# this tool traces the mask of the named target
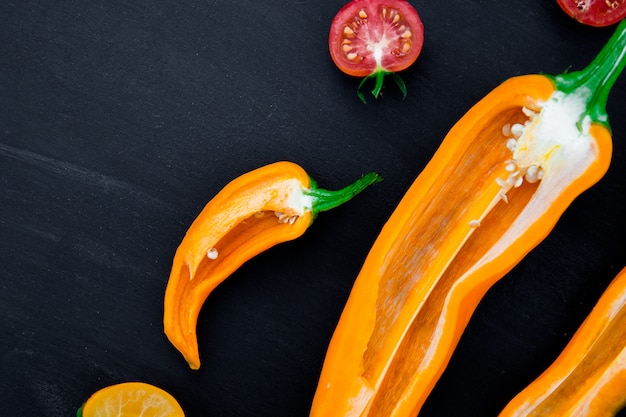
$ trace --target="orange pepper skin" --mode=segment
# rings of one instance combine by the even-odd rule
[[[498,417],[549,416],[570,416],[607,417],[616,415],[626,404],[626,267],[618,274],[562,352],[549,368],[509,402]]]
[[[537,103],[548,99],[555,91],[554,83],[539,74],[508,79],[475,105],[449,132],[439,149],[402,199],[375,242],[356,280],[328,349],[310,414],[314,417],[354,416],[365,417],[415,417],[446,366],[473,312],[486,291],[512,268],[551,231],[558,219],[574,198],[601,178],[608,168],[612,150],[611,134],[602,125],[593,125],[591,129],[594,140],[584,169],[560,173],[555,167],[553,181],[548,168],[540,184],[525,184],[508,192],[508,202],[498,201],[499,188],[497,178],[506,177],[506,160],[510,158],[500,127],[523,119],[522,107],[536,108]],[[480,227],[472,226],[475,219],[480,219]]]
[[[350,186],[338,191],[320,190],[301,167],[291,162],[278,162],[257,169],[238,177],[221,190],[204,208],[191,225],[176,252],[165,293],[164,306],[164,331],[170,341],[181,353],[192,369],[199,369],[200,363],[196,331],[198,314],[205,300],[218,284],[224,280],[249,259],[277,244],[300,237],[310,225],[318,212],[330,209],[346,201],[370,184],[378,181],[379,177],[372,172]]]

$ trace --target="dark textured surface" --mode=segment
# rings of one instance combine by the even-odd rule
[[[57,2],[25,0],[0,2],[0,314],[0,415],[72,416],[80,403],[98,388],[121,381],[140,380],[164,387],[180,401],[188,416],[306,417],[329,339],[367,250],[406,189],[426,164],[449,129],[470,106],[509,76],[542,72],[554,74],[586,66],[614,30],[584,27],[568,19],[552,0],[415,2],[426,27],[424,51],[416,64],[402,74],[410,93],[404,101],[390,84],[383,99],[363,105],[354,94],[358,81],[337,71],[327,53],[327,29],[342,1],[200,2],[188,0]],[[614,160],[604,180],[576,200],[547,239],[487,294],[474,316],[448,368],[419,416],[496,416],[510,398],[550,364],[626,260],[623,241],[626,230],[626,81],[618,80],[608,104],[614,135]],[[229,180],[251,169],[278,160],[299,162],[325,188],[339,188],[369,170],[378,170],[385,180],[346,205],[322,215],[300,240],[279,246],[249,262],[212,294],[201,312],[198,328],[202,368],[192,372],[162,333],[162,300],[173,253],[189,224],[208,200]]]

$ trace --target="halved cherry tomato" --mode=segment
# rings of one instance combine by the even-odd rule
[[[557,0],[560,7],[571,17],[584,24],[592,26],[601,27],[612,25],[622,20],[626,15],[626,0]]]
[[[358,93],[361,100],[365,101],[361,88],[368,79],[375,78],[375,85],[372,93],[376,98],[380,93],[385,75],[391,75],[406,97],[406,88],[404,83],[395,72],[405,69],[415,62],[423,46],[423,24],[416,10],[405,0],[353,0],[340,10],[332,22],[329,37],[329,48],[332,59],[339,69],[348,75],[365,77],[359,86]]]

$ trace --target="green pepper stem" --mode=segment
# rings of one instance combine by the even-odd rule
[[[311,189],[303,191],[305,195],[311,197],[312,201],[312,205],[311,209],[314,218],[320,212],[332,209],[348,201],[358,194],[370,185],[380,182],[382,179],[376,172],[370,172],[351,184],[339,190],[333,191],[317,188],[317,184],[311,179]]]
[[[592,122],[600,123],[610,129],[606,107],[608,96],[612,87],[626,65],[626,20],[622,20],[618,26],[615,32],[600,52],[584,70],[559,75],[554,78],[557,90],[567,94],[580,92],[584,89],[590,93],[587,99],[587,115],[590,116]]]

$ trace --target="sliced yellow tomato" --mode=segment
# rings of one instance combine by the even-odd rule
[[[140,382],[128,382],[114,385],[99,390],[90,397],[78,411],[77,417],[184,417],[184,412],[175,398],[164,390],[152,385]]]

